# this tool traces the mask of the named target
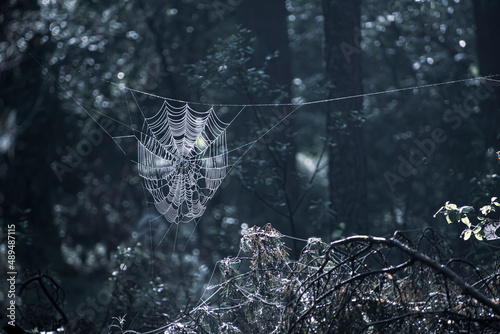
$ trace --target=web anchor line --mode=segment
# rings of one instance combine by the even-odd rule
[[[500,76],[500,74],[489,74],[491,75],[478,76],[470,78],[452,80],[412,86],[365,93],[318,100],[304,102],[288,103],[264,103],[242,104],[235,104],[213,103],[190,101],[166,97],[132,88],[108,80],[102,79],[104,81],[128,91],[137,93],[154,98],[174,102],[185,104],[206,106],[213,107],[269,107],[292,106],[302,106],[318,104],[365,97],[394,93],[413,90],[455,84],[479,80],[500,81],[492,79]]]
[[[178,229],[180,222],[194,221],[195,225],[188,239],[190,240],[206,208],[206,204],[215,194],[227,175],[257,143],[281,124],[302,106],[408,91],[480,80],[499,82],[500,74],[387,90],[349,96],[298,103],[272,104],[213,104],[197,102],[191,102],[168,98],[130,88],[105,80],[109,83],[123,88],[131,93],[144,121],[142,129],[135,128],[131,119],[129,125],[104,113],[82,104],[48,72],[51,77],[70,97],[114,142],[123,153],[127,155],[119,139],[135,139],[139,152],[142,146],[144,160],[141,162],[139,153],[136,161],[131,160],[142,174],[144,197],[152,189],[158,196],[152,204],[163,203],[171,215],[162,215],[150,220],[149,230],[151,261],[155,261],[155,255],[166,236],[174,227],[170,225],[159,242],[154,246],[153,239],[152,221],[163,216]],[[253,140],[234,149],[228,150],[226,145],[218,144],[217,140],[226,140],[226,129],[249,107],[278,107],[280,106],[293,106],[292,110],[280,119],[266,131],[259,135]],[[165,115],[157,115],[147,118],[133,92],[165,101],[158,113],[164,108]],[[221,128],[220,133],[213,135],[206,144],[199,137],[210,128],[199,114],[212,113],[211,117],[220,121]],[[113,136],[111,131],[102,126],[97,115],[105,117],[130,130],[134,134]],[[224,123],[216,116],[215,107],[237,107],[242,108],[229,123]],[[227,159],[229,153],[243,148],[247,148],[231,166],[227,160],[217,168],[209,164],[210,161]],[[196,307],[186,315],[191,314],[198,309],[207,306],[222,289],[220,284],[212,294],[203,299],[207,288]],[[184,121],[184,126],[179,125],[181,121],[175,117],[175,110],[186,113],[185,118],[192,118]],[[172,126],[155,122],[157,116],[165,118],[164,123],[172,118]],[[172,112],[164,105],[169,102],[185,104],[179,108],[171,106]],[[208,106],[209,110],[198,112],[189,106]],[[207,198],[205,202],[192,194],[199,191]],[[182,155],[183,151],[177,147],[190,148],[191,154]],[[215,146],[221,149],[217,154],[210,149]],[[168,131],[164,128],[170,128],[171,137],[163,135]],[[151,277],[155,277],[154,272],[154,265],[151,265]],[[183,186],[176,187],[181,181],[187,183]],[[208,179],[204,168],[210,170]],[[157,333],[159,329],[143,333]],[[200,208],[199,211],[189,211],[193,208]],[[216,268],[209,279],[211,283]],[[213,176],[220,172],[219,179]],[[177,242],[177,231],[173,249]],[[180,255],[186,250],[186,243]],[[154,160],[152,165],[147,158]],[[202,202],[203,207],[196,206]],[[184,189],[179,192],[174,189]],[[185,316],[175,321],[181,321]],[[179,215],[172,219],[174,214]],[[147,204],[148,214],[150,209]],[[181,199],[185,199],[180,205]],[[211,189],[207,184],[212,185]]]
[[[231,171],[256,144],[297,111],[300,107],[305,106],[400,92],[441,86],[480,80],[499,82],[500,74],[495,74],[413,86],[298,103],[223,104],[188,101],[161,96],[136,89],[101,78],[101,80],[130,93],[142,117],[143,124],[140,130],[133,125],[129,107],[128,109],[131,125],[125,123],[93,108],[84,105],[75,98],[34,56],[29,54],[41,67],[92,120],[112,139],[122,152],[126,155],[124,148],[118,143],[120,139],[133,138],[137,141],[138,153],[136,164],[139,174],[143,180],[143,187],[153,198],[154,205],[159,213],[170,223],[189,222],[202,216],[209,200],[213,197],[224,180]],[[234,149],[227,150],[226,129],[249,107],[280,107],[289,106],[295,107],[255,139]],[[134,93],[161,100],[163,103],[158,112],[149,118],[141,107]],[[115,122],[130,130],[131,134],[113,136],[91,112]],[[215,107],[236,107],[241,108],[228,124],[221,121],[215,111]],[[228,153],[247,147],[232,166],[228,162]],[[206,106],[208,110],[200,111],[193,109],[191,105]],[[170,102],[181,103],[180,107],[173,106]],[[125,103],[130,104],[125,93]]]
[[[139,140],[140,150],[138,162],[140,174],[145,180],[146,189],[153,195],[156,208],[169,222],[186,222],[202,216],[205,210],[208,200],[212,198],[224,179],[249,151],[262,139],[297,111],[300,107],[310,105],[413,90],[467,82],[475,80],[486,80],[499,81],[494,79],[500,75],[491,75],[387,90],[299,103],[266,104],[210,104],[184,101],[162,97],[130,88],[125,88],[133,92],[163,99],[163,106],[155,116],[148,118],[144,116],[146,125]],[[263,133],[254,140],[239,147],[247,147],[244,151],[230,167],[227,161],[227,146],[225,138],[225,131],[241,114],[248,107],[276,107],[279,106],[293,106],[294,108]],[[215,114],[214,107],[241,107],[240,111],[232,119],[229,123],[223,123]],[[205,112],[199,112],[192,109],[190,105],[210,106],[209,110]],[[200,187],[198,181],[203,170],[206,172],[205,177],[205,187]],[[196,126],[197,118],[192,115],[197,115],[208,122]],[[182,139],[183,149],[171,138],[176,136]],[[165,184],[162,179],[170,179],[167,184],[169,194],[165,196]],[[169,102],[183,103],[182,107],[174,108]],[[157,165],[158,161],[165,163],[166,156],[166,166]],[[160,173],[151,178],[151,173]],[[148,137],[148,129],[153,135]],[[219,142],[219,136],[224,139]],[[208,148],[210,153],[206,155]]]

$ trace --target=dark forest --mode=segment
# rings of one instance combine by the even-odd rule
[[[1,330],[5,333],[492,333],[500,333],[500,219],[500,61],[500,2],[495,0],[285,0],[149,0],[11,0],[0,3],[0,210]]]

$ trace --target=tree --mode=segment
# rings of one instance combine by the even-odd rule
[[[449,199],[476,206],[498,193],[498,94],[498,82],[460,79],[498,73],[497,5],[495,1],[398,0],[332,1],[194,0],[172,1],[40,1],[12,0],[1,4],[0,41],[0,223],[16,224],[20,273],[18,281],[22,327],[55,330],[64,318],[82,332],[85,321],[105,331],[114,316],[122,332],[123,314],[134,316],[131,328],[144,332],[161,326],[157,319],[207,328],[262,332],[283,325],[289,332],[341,330],[346,322],[363,331],[376,331],[387,324],[395,332],[412,331],[417,319],[430,331],[497,328],[487,300],[472,290],[481,303],[460,292],[463,287],[430,262],[406,263],[416,257],[397,246],[396,239],[443,265],[449,264],[449,251],[441,246],[447,240],[455,257],[465,254],[474,262],[450,260],[453,268],[490,299],[498,288],[498,275],[475,270],[480,263],[492,270],[492,254],[479,239],[493,238],[498,222],[456,214],[470,209],[448,206],[450,217],[460,218],[461,224],[435,224],[440,230],[455,236],[462,230],[476,248],[461,247],[459,237],[448,240],[427,236],[418,239],[361,237],[341,240],[332,246],[312,237],[300,258],[287,259],[291,244],[314,235],[328,241],[345,233],[386,235],[396,229],[413,230],[430,226],[437,204]],[[163,100],[147,93],[190,102],[191,108],[205,108],[195,102],[235,105],[212,107],[227,122],[247,103],[264,102],[270,105],[246,107],[227,132],[233,170],[196,224],[171,225],[157,216],[154,206],[147,204],[135,166],[137,142],[125,136],[140,128],[145,116],[157,111]],[[359,98],[303,105],[285,122],[273,127],[292,108],[275,108],[274,102],[312,101],[356,95],[384,91]],[[238,238],[244,233],[249,256],[221,260],[221,275],[214,274],[215,289],[204,289],[216,260],[238,252]],[[248,231],[246,227],[268,221],[286,234],[299,238],[289,239],[272,229]],[[188,312],[202,293],[219,300]],[[100,130],[113,118],[112,139]],[[433,314],[415,311],[414,305],[430,306]],[[136,89],[125,97],[118,84]],[[252,32],[237,37],[239,26],[248,27]],[[389,185],[383,174],[388,171],[397,176]],[[0,249],[0,266],[5,269],[5,249]],[[438,142],[431,142],[438,129],[445,131]],[[186,70],[186,64],[199,64],[195,71]],[[237,160],[252,144],[256,145],[241,160]],[[93,319],[83,319],[82,313],[94,313]],[[124,156],[113,140],[123,143]],[[399,172],[401,160],[410,161]],[[456,79],[457,83],[433,85]],[[292,169],[296,160],[299,177]],[[324,317],[332,324],[315,321]]]
[[[280,103],[291,102],[292,92],[291,88],[292,76],[291,51],[289,46],[286,1],[278,0],[243,1],[239,11],[242,21],[256,36],[255,49],[255,59],[262,59],[274,55],[268,62],[267,70],[269,75],[269,84],[276,92],[269,97]],[[287,209],[285,215],[290,224],[291,233],[296,236],[296,230],[294,212],[299,199],[300,187],[300,181],[297,174],[296,163],[297,145],[294,139],[295,123],[291,117],[286,123],[286,128],[274,134],[273,141],[269,146],[274,152],[276,167],[280,169],[280,179],[275,181],[282,183],[281,187],[283,188],[281,201]],[[279,117],[285,117],[291,110],[285,107],[275,108],[274,113]],[[274,118],[265,117],[264,122],[277,122]],[[284,145],[284,149],[278,148]]]
[[[355,233],[365,223],[367,194],[366,189],[366,161],[362,122],[362,98],[350,98],[344,100],[333,102],[328,105],[326,126],[329,143],[328,155],[329,161],[328,167],[329,193],[332,208],[335,213],[335,217],[329,224],[330,233],[338,223],[346,223],[346,233]],[[362,93],[361,51],[360,46],[361,35],[360,16],[360,1],[336,0],[323,0],[326,74],[330,84],[329,98],[335,98],[358,95]]]
[[[9,2],[1,5],[5,18],[0,25],[2,37],[10,46],[2,51],[0,91],[2,138],[3,146],[0,152],[0,165],[4,166],[0,175],[1,200],[0,221],[17,225],[17,232],[21,237],[19,241],[30,247],[18,247],[19,264],[35,270],[45,268],[50,264],[62,271],[67,270],[60,252],[61,240],[59,236],[59,229],[52,221],[52,203],[55,193],[47,193],[47,189],[59,189],[60,185],[56,178],[51,177],[51,155],[48,149],[54,147],[61,139],[61,135],[66,127],[54,94],[50,94],[51,84],[45,85],[39,64],[33,59],[42,59],[55,44],[49,42],[44,44],[40,42],[47,24],[39,15],[39,8],[35,2]],[[23,20],[39,21],[40,25],[34,28],[29,24],[24,24]],[[45,142],[44,150],[37,146],[37,142]],[[20,29],[14,30],[8,28],[14,24]],[[46,247],[47,243],[53,245],[54,249]],[[33,57],[27,56],[26,51],[30,52]],[[38,177],[44,175],[49,177]]]
[[[238,9],[241,19],[246,27],[255,34],[256,38],[255,49],[255,55],[256,59],[263,59],[267,56],[277,53],[275,57],[269,61],[268,68],[271,86],[281,87],[281,89],[285,94],[283,102],[287,101],[291,95],[291,84],[292,80],[291,63],[291,55],[288,38],[288,28],[287,21],[288,13],[285,6],[285,1],[279,0],[268,1],[262,0],[254,1],[243,1]],[[277,94],[276,97],[281,98]]]
[[[477,53],[479,64],[479,71],[481,75],[496,75],[500,73],[500,64],[498,60],[500,57],[500,38],[497,32],[500,31],[500,22],[497,17],[500,13],[500,4],[498,1],[486,0],[474,0],[474,14],[476,27],[477,47]],[[483,135],[486,148],[500,149],[500,134],[499,130],[500,122],[500,83],[493,81],[489,83],[495,88],[491,92],[491,97],[487,99],[480,101],[481,112],[482,116],[481,121],[481,128],[484,129]],[[484,161],[486,156],[484,154],[480,159]],[[492,79],[498,80],[500,78],[496,77]]]

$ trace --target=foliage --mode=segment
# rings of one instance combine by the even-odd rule
[[[460,236],[465,240],[469,240],[472,234],[478,240],[493,240],[500,239],[496,234],[496,230],[500,227],[500,223],[498,219],[494,219],[488,216],[496,211],[496,207],[500,207],[500,203],[497,201],[497,197],[492,197],[490,205],[485,205],[480,208],[480,215],[474,213],[474,208],[471,206],[465,206],[459,207],[455,204],[448,202],[435,213],[434,218],[440,213],[443,213],[449,225],[455,222],[460,222],[466,225],[466,227]]]
[[[110,332],[111,333],[130,334],[134,333],[138,333],[134,331],[126,330],[124,328],[126,321],[126,315],[119,317],[114,317],[112,318],[113,320],[112,324],[109,326]],[[119,331],[117,332],[114,331],[115,328]]]
[[[265,217],[255,216],[251,219],[258,220],[276,216],[289,223],[291,234],[296,235],[295,222],[297,214],[310,197],[306,198],[320,169],[325,167],[320,165],[325,154],[324,147],[320,155],[316,167],[306,181],[305,176],[295,172],[295,147],[292,137],[297,135],[294,131],[290,115],[298,108],[294,106],[272,106],[287,100],[289,97],[284,89],[278,85],[274,85],[269,74],[269,63],[278,56],[277,52],[268,55],[263,59],[257,59],[253,46],[257,40],[248,29],[240,29],[237,33],[220,39],[208,52],[206,57],[194,64],[188,65],[187,76],[188,83],[201,91],[201,100],[237,101],[238,106],[243,100],[252,103],[260,102],[259,105],[241,109],[243,115],[238,119],[238,123],[248,124],[246,129],[240,128],[236,136],[229,130],[228,138],[237,144],[233,158],[240,184],[264,207],[270,210]],[[305,189],[298,189],[302,182]],[[226,107],[222,107],[221,113],[225,113]],[[263,101],[271,102],[264,106]],[[310,137],[303,140],[309,141]]]
[[[17,224],[19,275],[22,327],[55,330],[64,318],[55,306],[59,305],[70,321],[66,331],[97,333],[101,320],[108,326],[112,317],[127,315],[127,323],[116,317],[114,324],[146,331],[166,321],[178,332],[221,328],[229,332],[264,329],[313,331],[324,325],[321,316],[332,321],[330,328],[341,328],[342,322],[356,321],[370,333],[387,323],[397,332],[412,321],[429,329],[474,330],[489,323],[479,316],[482,306],[456,290],[447,291],[434,270],[415,262],[405,272],[378,274],[374,263],[390,263],[378,257],[386,251],[391,262],[398,251],[360,240],[341,241],[351,246],[338,256],[361,266],[347,272],[325,257],[340,253],[318,239],[311,239],[300,257],[284,247],[279,233],[258,229],[246,236],[249,258],[230,257],[220,263],[225,279],[208,292],[216,293],[204,304],[190,312],[190,305],[204,290],[205,277],[215,261],[236,251],[240,228],[271,220],[280,231],[297,236],[342,237],[351,225],[326,226],[325,222],[336,214],[329,209],[325,163],[325,111],[322,105],[303,107],[294,116],[297,125],[286,137],[276,129],[256,145],[228,180],[197,226],[171,226],[151,220],[134,166],[106,134],[88,155],[76,157],[71,153],[87,144],[89,135],[101,129],[94,121],[125,120],[136,105],[119,99],[115,83],[157,95],[193,101],[232,103],[321,100],[327,96],[323,59],[323,14],[320,1],[298,0],[286,1],[286,14],[293,67],[292,96],[285,96],[272,84],[266,66],[279,59],[273,54],[256,59],[254,50],[264,49],[261,40],[238,26],[248,14],[239,0],[128,1],[12,0],[0,3],[0,26],[3,36],[0,47],[0,225]],[[499,191],[495,149],[498,145],[498,82],[473,81],[365,96],[362,114],[366,116],[364,145],[367,153],[369,199],[365,209],[369,218],[355,233],[385,235],[396,228],[419,229],[428,225],[436,203],[443,203],[448,198],[477,207]],[[403,0],[378,1],[366,0],[362,4],[360,40],[342,40],[362,55],[364,93],[370,93],[478,76],[481,66],[498,64],[496,29],[489,29],[486,52],[478,55],[479,28],[488,18],[474,12],[474,4],[487,4],[482,11],[496,15],[495,1]],[[254,109],[232,125],[230,141],[239,147],[254,140],[290,111]],[[497,211],[473,213],[447,203],[441,213],[466,225],[461,237],[495,238]],[[444,129],[447,140],[434,146],[391,192],[383,177],[384,171],[399,172],[401,158],[407,159],[437,128]],[[102,289],[114,292],[108,306],[92,322],[71,312]],[[480,291],[495,292],[497,275],[478,274],[472,264],[450,260]],[[472,254],[476,265],[480,256],[491,264],[493,252],[461,247],[459,237],[448,241],[455,257]],[[397,296],[406,295],[431,308],[444,293],[451,304],[428,313]],[[300,173],[283,177],[296,158]],[[53,167],[59,163],[71,169],[59,178]],[[307,175],[302,156],[310,160],[315,170]],[[245,1],[245,5],[259,14],[258,1]],[[368,249],[363,256],[352,253],[361,244]],[[5,273],[5,250],[0,247],[0,263]],[[416,278],[415,289],[409,289],[405,277]],[[375,272],[359,278],[355,273],[368,268]],[[436,251],[423,248],[414,247],[433,257]],[[95,120],[78,106],[89,106]],[[262,321],[245,325],[236,319]],[[315,291],[332,293],[320,299]],[[269,297],[273,304],[267,306],[261,296]],[[297,320],[310,309],[303,324]],[[230,117],[226,109],[220,109],[220,115]],[[55,304],[42,289],[44,283]],[[447,264],[448,253],[438,261]],[[341,288],[331,283],[346,282]],[[261,265],[269,274],[257,271]],[[278,321],[289,321],[288,328]],[[499,73],[491,69],[482,74]],[[446,230],[445,223],[436,229]]]
[[[264,93],[269,93],[269,76],[266,72],[267,62],[273,58],[273,55],[267,56],[263,65],[261,68],[251,67],[254,50],[251,45],[255,42],[255,38],[250,37],[252,33],[247,29],[241,28],[238,32],[225,38],[220,38],[217,42],[208,52],[206,58],[195,63],[187,66],[186,76],[188,84],[194,87],[198,87],[203,95],[211,95],[215,94],[215,98],[219,100],[225,96],[227,97],[227,89],[232,90],[241,96],[253,101],[259,98]]]
[[[108,281],[111,298],[106,311],[107,315],[112,316],[129,314],[134,316],[134,322],[127,325],[122,315],[120,322],[115,316],[112,321],[116,325],[120,325],[122,329],[135,323],[135,329],[142,331],[150,330],[155,327],[150,319],[162,318],[181,313],[183,304],[189,303],[192,298],[196,298],[201,294],[199,288],[206,279],[207,270],[204,270],[204,266],[198,267],[198,253],[175,254],[171,257],[158,252],[153,259],[149,252],[145,251],[141,243],[137,243],[131,247],[118,247],[116,260],[117,267],[112,273]],[[170,280],[165,278],[181,275],[182,280]],[[109,317],[102,321],[108,324]]]
[[[500,329],[500,309],[496,292],[500,286],[499,262],[492,274],[485,273],[472,263],[450,258],[450,253],[441,237],[431,230],[427,230],[414,244],[398,232],[393,238],[379,238],[364,236],[354,236],[327,244],[316,238],[309,239],[298,261],[292,261],[288,258],[282,235],[269,224],[262,228],[254,227],[246,231],[241,240],[241,250],[251,255],[232,258],[227,258],[220,262],[222,277],[220,283],[209,287],[211,295],[177,320],[162,327],[155,332],[176,333],[326,333],[352,331],[356,333],[450,332],[493,333]]]

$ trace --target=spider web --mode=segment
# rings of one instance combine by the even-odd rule
[[[447,81],[360,94],[305,102],[281,103],[226,104],[212,104],[179,100],[153,94],[102,79],[125,95],[131,94],[135,102],[135,108],[140,110],[142,126],[141,130],[136,129],[132,120],[132,106],[127,102],[130,121],[129,125],[93,108],[83,105],[63,87],[73,101],[85,111],[117,145],[125,155],[128,145],[119,144],[120,138],[132,138],[137,141],[137,164],[138,173],[143,182],[143,188],[152,196],[155,209],[170,223],[186,223],[202,217],[210,200],[215,194],[228,174],[255,145],[259,141],[283,123],[300,108],[337,101],[395,93],[460,83],[475,82],[479,80],[498,81],[494,79],[500,75],[493,75]],[[292,107],[280,116],[275,123],[250,137],[247,142],[236,148],[227,150],[226,130],[247,107],[262,108]],[[98,118],[93,116],[92,112],[123,126],[129,131],[129,135],[113,135],[104,128]],[[151,116],[147,116],[135,94],[158,101],[162,101],[161,107]],[[222,121],[216,114],[215,107],[224,108],[242,108],[228,123]],[[228,152],[243,150],[230,166],[228,160]],[[190,105],[198,105],[207,109],[202,111],[193,109]]]
[[[227,154],[237,149],[227,151],[226,130],[245,108],[250,106],[267,107],[275,107],[277,104],[232,105],[204,105],[197,110],[190,107],[196,103],[170,99],[108,82],[120,88],[121,93],[130,94],[134,97],[135,104],[128,107],[130,125],[123,124],[123,119],[111,119],[118,124],[124,125],[130,133],[126,136],[112,135],[103,128],[99,121],[99,117],[95,118],[92,112],[108,118],[112,117],[83,105],[76,98],[71,97],[115,142],[124,153],[129,148],[118,143],[120,137],[132,138],[136,141],[137,171],[142,180],[143,187],[151,196],[156,209],[171,225],[154,247],[151,240],[152,258],[171,227],[201,218],[206,210],[207,205],[231,170],[254,145],[302,106],[330,102],[339,100],[384,94],[471,80],[467,79],[448,82],[364,94],[295,104],[281,104],[281,106],[293,106],[292,110],[267,129],[254,136],[252,140],[236,149],[246,148],[236,161],[230,166]],[[217,291],[208,297],[204,298],[207,288],[191,314],[195,315],[200,310],[207,310],[214,313],[208,306],[210,301],[218,297],[226,282],[218,286],[211,287]],[[240,112],[227,123],[223,122],[216,114],[215,107],[236,107],[241,108]],[[144,107],[135,99],[134,92],[161,101],[161,106],[156,105],[153,112]],[[142,125],[141,129],[136,129],[132,120],[133,107],[138,108],[142,116],[140,121]],[[244,302],[236,301],[235,309],[245,306]],[[257,293],[251,291],[249,300],[259,297]],[[231,267],[232,262],[228,260],[223,269]],[[174,250],[177,237],[176,231]],[[172,105],[173,101],[179,105]],[[344,273],[349,271],[340,270]]]
[[[203,215],[205,211],[207,202],[212,198],[226,176],[228,169],[228,162],[226,136],[225,131],[228,124],[220,121],[212,107],[206,111],[196,111],[187,104],[176,108],[164,100],[162,107],[154,116],[144,119],[142,131],[138,140],[138,171],[143,180],[144,187],[152,195],[156,209],[170,223],[188,222]]]
[[[127,147],[119,143],[120,138],[134,138],[137,143],[137,171],[143,182],[143,188],[152,196],[155,209],[170,223],[186,223],[202,217],[209,201],[215,194],[228,174],[253,147],[265,136],[276,129],[301,107],[321,104],[344,100],[368,97],[461,83],[477,83],[481,80],[498,82],[499,73],[490,75],[446,81],[325,99],[287,103],[217,104],[211,104],[199,102],[192,102],[169,98],[101,79],[115,88],[114,95],[124,94],[130,119],[129,126],[121,119],[117,119],[106,113],[85,105],[60,83],[57,83],[68,95],[117,145],[123,153],[127,154]],[[234,149],[227,150],[226,130],[247,107],[262,108],[292,107],[281,115],[275,123],[251,136],[247,142]],[[162,101],[162,105],[153,116],[147,116],[134,94],[136,93],[156,101]],[[101,123],[103,117],[125,127],[130,132],[126,135],[112,135]],[[227,108],[242,108],[227,124],[216,115],[214,107]],[[137,130],[132,119],[132,109],[126,97],[130,93],[135,101],[135,106],[142,115],[142,130]],[[228,153],[242,149],[242,153],[229,166]],[[209,109],[201,111],[193,109],[190,105],[200,105]],[[44,66],[34,58],[37,63],[45,70]],[[175,107],[172,102],[181,104]]]

